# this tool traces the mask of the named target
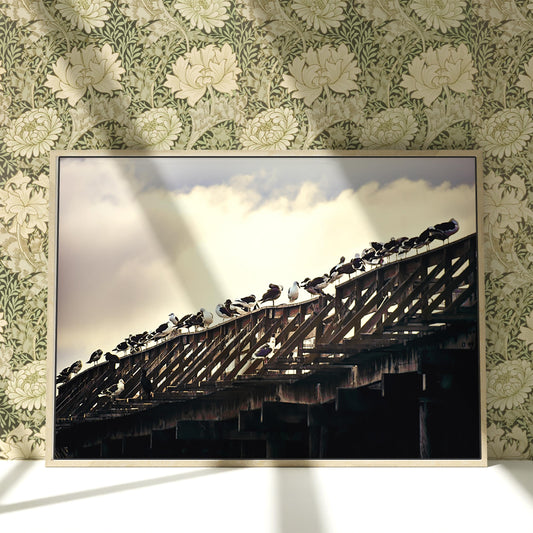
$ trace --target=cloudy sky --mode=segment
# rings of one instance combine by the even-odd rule
[[[57,332],[58,370],[80,358],[84,363],[94,349],[110,350],[130,334],[151,330],[168,319],[170,311],[179,316],[206,308],[213,312],[217,303],[255,293],[259,298],[273,281],[287,288],[295,281],[324,274],[344,255],[349,260],[372,240],[385,241],[393,237],[417,235],[428,226],[455,217],[462,227],[454,239],[475,232],[475,162],[474,158],[310,157],[100,157],[62,157],[59,169]],[[278,302],[287,302],[286,292]]]

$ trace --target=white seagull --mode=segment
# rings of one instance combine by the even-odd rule
[[[296,280],[288,290],[288,298],[290,302],[293,302],[297,300],[299,295],[299,289],[300,285]]]
[[[205,309],[206,308],[201,308],[200,311],[202,313],[203,327],[206,328],[212,324],[214,319],[213,314]]]
[[[120,395],[124,390],[124,381],[123,379],[119,379],[118,383],[112,385],[103,391],[97,396],[101,397],[105,397],[106,396],[112,398],[112,399]]]

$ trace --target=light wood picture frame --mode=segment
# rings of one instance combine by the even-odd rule
[[[47,466],[133,465],[222,466],[354,466],[487,465],[486,428],[483,259],[481,209],[481,155],[479,151],[187,152],[72,151],[51,153],[47,431]]]

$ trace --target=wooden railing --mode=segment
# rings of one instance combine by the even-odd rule
[[[331,365],[357,364],[357,355],[435,333],[440,328],[458,321],[477,321],[477,299],[476,238],[472,235],[446,245],[374,268],[335,286],[334,295],[314,298],[297,303],[265,307],[198,332],[175,334],[155,345],[122,357],[118,369],[107,363],[97,365],[82,372],[58,388],[55,407],[57,422],[95,417],[109,408],[109,399],[97,397],[101,391],[121,378],[125,381],[125,389],[118,402],[125,410],[136,411],[168,402],[184,401],[228,388],[247,380],[296,380]],[[153,399],[143,399],[140,382],[141,368],[145,369],[154,386]],[[257,348],[275,337],[276,348],[269,357],[262,359],[252,357]]]

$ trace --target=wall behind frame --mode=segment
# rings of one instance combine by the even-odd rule
[[[95,0],[87,6],[75,0],[24,3],[8,0],[0,9],[0,104],[0,458],[40,458],[44,456],[48,183],[50,149],[325,149],[482,149],[484,158],[484,225],[486,276],[489,458],[533,458],[533,260],[531,199],[533,168],[532,115],[533,81],[533,5],[526,2],[491,3],[450,0],[442,7],[430,0],[392,2],[321,0],[212,0],[204,5],[193,0],[148,2]]]

